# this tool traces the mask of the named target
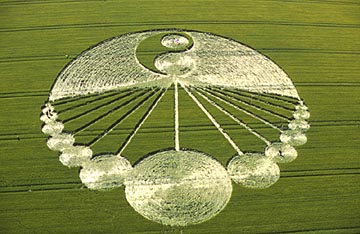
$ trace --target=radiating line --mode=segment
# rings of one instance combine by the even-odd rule
[[[176,151],[180,151],[179,136],[179,114],[178,97],[178,82],[175,82],[174,102],[174,117],[175,135],[175,149]]]
[[[52,105],[57,106],[61,105],[66,104],[80,100],[94,97],[95,96],[99,95],[100,94],[97,92],[83,96],[68,97],[53,101],[50,102]],[[130,90],[133,89],[137,89],[136,87],[132,87],[127,89],[121,90],[116,90],[106,91],[101,94],[104,95],[102,94],[112,93],[125,92]]]
[[[80,127],[74,131],[74,134],[76,134],[81,131],[94,124],[105,117],[114,112],[126,106],[145,94],[147,92],[143,92],[138,95],[123,103],[120,104],[122,105],[119,105],[111,109],[105,113],[97,117],[81,127]]]
[[[206,92],[209,95],[221,101],[238,110],[243,112],[248,115],[256,119],[273,128],[281,132],[282,132],[282,130],[265,119],[250,112],[238,106],[237,106],[230,102],[211,93],[205,90],[202,91]]]
[[[213,101],[198,91],[195,90],[195,92],[203,98],[209,103],[228,116],[240,125],[244,127],[246,129],[251,133],[263,141],[268,145],[272,144],[271,143],[270,141],[266,139],[266,138],[243,122],[235,116]]]
[[[83,103],[78,104],[73,106],[71,106],[62,110],[58,110],[57,113],[60,114],[68,111],[71,110],[96,102],[102,100],[115,96],[123,94],[127,93],[126,94],[128,95],[135,92],[135,89],[129,89],[129,90],[116,93],[112,93],[108,95],[104,96],[101,96],[95,99],[87,101]]]
[[[96,136],[93,140],[92,140],[86,145],[90,146],[94,144],[104,137],[109,133],[119,124],[124,120],[128,118],[130,115],[134,113],[144,104],[153,96],[160,91],[156,90],[158,91],[153,91],[141,101],[134,107],[128,111],[121,117],[118,119],[113,123],[106,129],[100,134]]]
[[[268,105],[283,109],[287,111],[294,111],[295,109],[294,105],[291,106],[293,106],[292,108],[275,103],[271,102],[272,101],[265,100],[255,97],[247,95],[234,91],[235,90],[225,89],[217,88],[217,90],[221,91],[221,90],[235,94],[248,99],[255,100],[259,102],[261,102],[267,105]],[[240,91],[243,92],[245,91]],[[251,93],[250,95],[252,95]]]
[[[233,100],[234,100],[243,104],[247,106],[251,107],[260,111],[266,112],[274,116],[282,119],[287,121],[288,123],[290,120],[291,119],[285,116],[272,111],[258,106],[242,100],[240,100],[234,97],[229,95],[229,96],[224,93],[220,91],[213,90],[206,88],[207,90],[214,91],[223,95],[225,95]]]
[[[114,103],[128,96],[129,95],[125,94],[121,96],[111,100],[107,102],[94,107],[90,109],[79,114],[73,116],[69,118],[62,121],[64,123],[74,120],[80,117],[82,117],[92,112],[109,105]],[[146,93],[145,91],[141,93],[132,98],[131,100],[135,99],[145,94]],[[126,105],[130,100],[126,102],[125,101]],[[132,94],[139,92],[137,91]]]
[[[94,93],[94,94],[84,96],[74,97],[68,97],[53,101],[50,101],[50,102],[53,106],[57,106],[73,102],[84,99],[87,99],[95,96],[99,94],[98,93]]]
[[[130,143],[133,138],[134,137],[145,122],[152,113],[167,91],[167,89],[160,94],[158,96],[146,112],[143,116],[139,121],[131,133],[127,138],[120,148],[117,150],[116,154],[120,157],[122,153],[125,149]]]
[[[206,109],[194,95],[181,83],[180,84],[182,87],[193,100],[204,113],[215,126],[218,130],[225,138],[231,145],[239,155],[242,155],[243,153],[236,144],[216,120]]]
[[[299,98],[292,97],[288,96],[284,96],[272,94],[264,93],[254,92],[241,89],[234,89],[241,92],[247,93],[258,96],[269,98],[276,100],[281,101],[288,103],[292,105],[298,105],[300,100],[299,99]],[[289,100],[290,99],[292,100]]]

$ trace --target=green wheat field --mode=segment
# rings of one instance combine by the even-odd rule
[[[2,0],[0,6],[0,233],[105,233],[136,234],[172,233],[195,234],[286,233],[326,234],[331,233],[360,233],[360,59],[360,0],[303,0],[299,1],[283,0],[179,0],[175,1],[157,0],[150,1],[144,0],[46,0],[42,1]],[[228,205],[219,215],[207,222],[177,230],[147,220],[134,211],[126,201],[123,187],[103,192],[87,190],[82,184],[78,175],[79,168],[67,168],[58,161],[58,152],[50,151],[46,145],[47,136],[41,132],[40,112],[54,81],[63,67],[82,51],[108,38],[130,32],[165,28],[175,28],[208,32],[234,39],[254,48],[270,58],[282,67],[289,75],[311,113],[307,144],[297,148],[299,156],[293,163],[280,164],[281,177],[276,184],[266,190],[249,190],[234,184],[232,197]],[[200,112],[189,107],[190,100],[180,91],[180,143],[182,147],[194,148],[212,155],[225,165],[227,161],[235,152],[218,133],[213,125]],[[148,120],[124,154],[133,163],[148,153],[160,149],[173,147],[173,126],[172,109],[165,106],[172,105],[171,91],[164,99],[159,108]],[[130,117],[126,124],[119,127],[98,152],[103,152],[112,147],[117,147],[136,123]],[[152,58],[155,49],[149,44],[141,53],[145,60]],[[234,124],[224,118],[222,123],[235,135]],[[244,141],[245,150],[260,150],[250,141]],[[83,138],[95,136],[98,132],[88,130],[83,133]]]

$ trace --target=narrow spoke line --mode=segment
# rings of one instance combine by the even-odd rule
[[[81,113],[68,118],[62,121],[63,123],[67,123],[68,122],[76,119],[80,117],[82,117],[94,111],[112,104],[119,101],[124,98],[128,96],[127,92],[126,94],[124,94],[119,97],[113,99],[107,102],[94,107]],[[145,92],[143,92],[134,97],[135,98],[137,98],[145,94]],[[138,93],[138,91],[131,94],[129,95],[132,95],[136,93]],[[127,103],[126,101],[125,103]]]
[[[157,91],[153,91],[141,101],[134,107],[128,111],[121,117],[117,120],[101,133],[94,138],[94,139],[90,141],[87,145],[90,146],[96,143],[103,138],[108,134],[118,125],[134,113],[150,99],[158,92],[160,91],[158,89]]]
[[[130,143],[133,138],[137,133],[142,126],[146,121],[148,118],[152,113],[167,91],[168,89],[165,90],[161,92],[152,104],[143,116],[139,121],[133,130],[122,145],[116,152],[116,153],[119,157]]]
[[[293,105],[298,105],[300,100],[298,99],[300,98],[291,97],[287,96],[283,96],[274,94],[262,93],[257,92],[253,92],[241,89],[235,89],[238,91],[242,92],[247,93],[258,96],[269,98],[276,100],[282,101]],[[289,99],[293,99],[294,100],[289,100]],[[277,96],[274,96],[275,95]]]
[[[242,155],[243,153],[236,144],[216,120],[206,109],[194,95],[182,84],[180,83],[182,87],[193,100],[204,113],[214,125],[218,130],[225,138],[235,150],[239,155]]]
[[[114,93],[108,94],[110,95],[101,96],[97,98],[75,105],[69,107],[61,110],[58,110],[57,112],[59,115],[68,111],[71,110],[75,109],[79,107],[85,106],[89,104],[94,103],[99,101],[104,100],[111,97],[120,95],[126,93],[128,95],[136,91],[134,90],[129,90],[125,92]]]
[[[69,97],[54,101],[51,102],[52,105],[57,106],[64,104],[67,104],[76,101],[93,97],[99,94],[100,93],[94,93],[85,96],[73,97]],[[133,87],[132,88],[121,90],[117,90],[107,91],[103,93],[116,93],[120,91],[123,92],[128,91],[132,89],[137,89],[139,88]]]
[[[269,145],[272,143],[255,130],[250,127],[245,123],[232,114],[216,103],[198,91],[196,90],[194,91],[209,103],[228,116],[232,119],[237,123],[243,127],[258,138],[263,141],[268,145]]]
[[[175,83],[174,101],[174,117],[175,135],[175,149],[176,151],[180,151],[179,134],[179,114],[178,97],[178,82],[176,82]]]
[[[220,91],[212,90],[207,88],[206,89],[211,91],[209,92],[213,92],[222,93],[220,94],[225,95],[232,99],[245,105],[251,107],[260,111],[266,112],[276,117],[280,118],[289,122],[291,119],[285,116],[272,111],[258,106],[242,100],[240,100],[236,98],[231,95],[227,95]]]
[[[74,134],[76,134],[94,124],[112,113],[113,113],[118,110],[126,106],[142,96],[143,96],[147,93],[146,92],[142,92],[129,100],[115,107],[103,114],[90,121],[86,124],[80,127],[74,131]]]
[[[50,103],[54,106],[58,106],[69,103],[74,102],[76,101],[85,99],[93,97],[98,94],[94,93],[96,94],[87,95],[85,96],[73,97],[69,97],[53,101],[50,101]]]
[[[202,90],[207,94],[219,100],[236,109],[243,112],[244,113],[256,119],[273,128],[281,132],[283,131],[278,127],[274,125],[270,122],[265,119],[250,112],[238,106],[237,106],[230,102],[224,99],[209,92],[205,90]]]
[[[257,101],[265,104],[268,105],[283,109],[287,111],[294,111],[295,107],[294,109],[294,105],[293,108],[292,108],[278,104],[271,102],[267,100],[264,100],[259,98],[246,95],[229,89],[223,89],[217,88],[217,90],[221,91],[221,90],[232,93],[239,96],[249,99],[255,100]]]

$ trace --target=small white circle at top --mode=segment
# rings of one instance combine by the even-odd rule
[[[171,34],[164,36],[161,41],[161,44],[164,46],[168,48],[177,49],[185,47],[190,43],[188,39],[184,36],[177,34]]]

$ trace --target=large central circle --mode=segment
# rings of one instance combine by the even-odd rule
[[[231,197],[232,189],[231,179],[223,166],[214,159],[203,153],[192,151],[179,151],[170,150],[152,154],[138,163],[125,181],[126,189],[126,197],[131,206],[139,213],[150,220],[166,225],[175,226],[186,226],[192,224],[200,223],[210,219],[220,212],[226,205]]]

